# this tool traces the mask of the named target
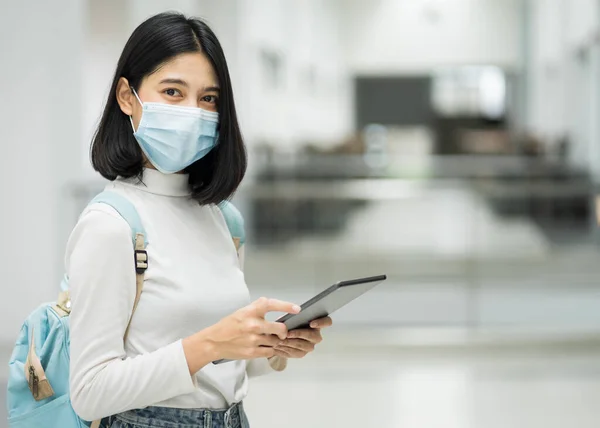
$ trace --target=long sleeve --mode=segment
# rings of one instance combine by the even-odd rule
[[[93,206],[81,217],[70,238],[66,254],[66,265],[72,301],[71,324],[71,371],[70,384],[72,405],[79,416],[86,420],[95,420],[131,409],[145,407],[181,395],[193,392],[197,386],[189,371],[180,340],[151,352],[132,358],[127,358],[124,347],[123,336],[131,314],[135,297],[135,274],[132,241],[129,226],[112,208],[100,204]]]

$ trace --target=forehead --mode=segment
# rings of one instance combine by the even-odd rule
[[[148,83],[157,83],[166,78],[179,79],[183,80],[191,86],[211,86],[218,85],[217,77],[214,69],[208,58],[202,53],[187,53],[178,55],[165,63],[155,72],[147,76]]]

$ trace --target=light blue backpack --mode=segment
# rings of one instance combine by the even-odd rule
[[[89,422],[81,420],[71,407],[69,389],[70,340],[69,325],[70,303],[67,277],[61,284],[62,291],[57,302],[43,304],[29,315],[22,327],[10,360],[7,399],[9,428],[69,428],[98,427],[100,421]],[[142,291],[144,273],[148,266],[148,257],[146,251],[147,237],[140,218],[133,204],[116,192],[106,191],[99,194],[91,203],[104,203],[113,207],[128,223],[131,229],[135,258],[134,258],[137,280],[134,313]],[[245,236],[242,216],[233,205],[226,201],[219,205],[228,227],[237,250],[244,244]]]

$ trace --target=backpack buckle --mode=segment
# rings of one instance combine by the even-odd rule
[[[66,316],[70,314],[71,310],[71,304],[70,295],[69,291],[64,291],[60,293],[55,306],[55,309],[58,309],[59,315]]]
[[[146,270],[148,267],[148,255],[146,250],[134,250],[135,263],[136,271],[137,274],[143,274]]]

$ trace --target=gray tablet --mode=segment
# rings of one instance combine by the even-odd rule
[[[301,305],[301,311],[297,314],[287,314],[276,320],[285,324],[289,331],[300,328],[308,328],[311,321],[328,316],[373,288],[377,285],[386,280],[386,274],[377,276],[341,281],[331,286]],[[212,363],[219,364],[231,361],[232,360],[219,360]]]

